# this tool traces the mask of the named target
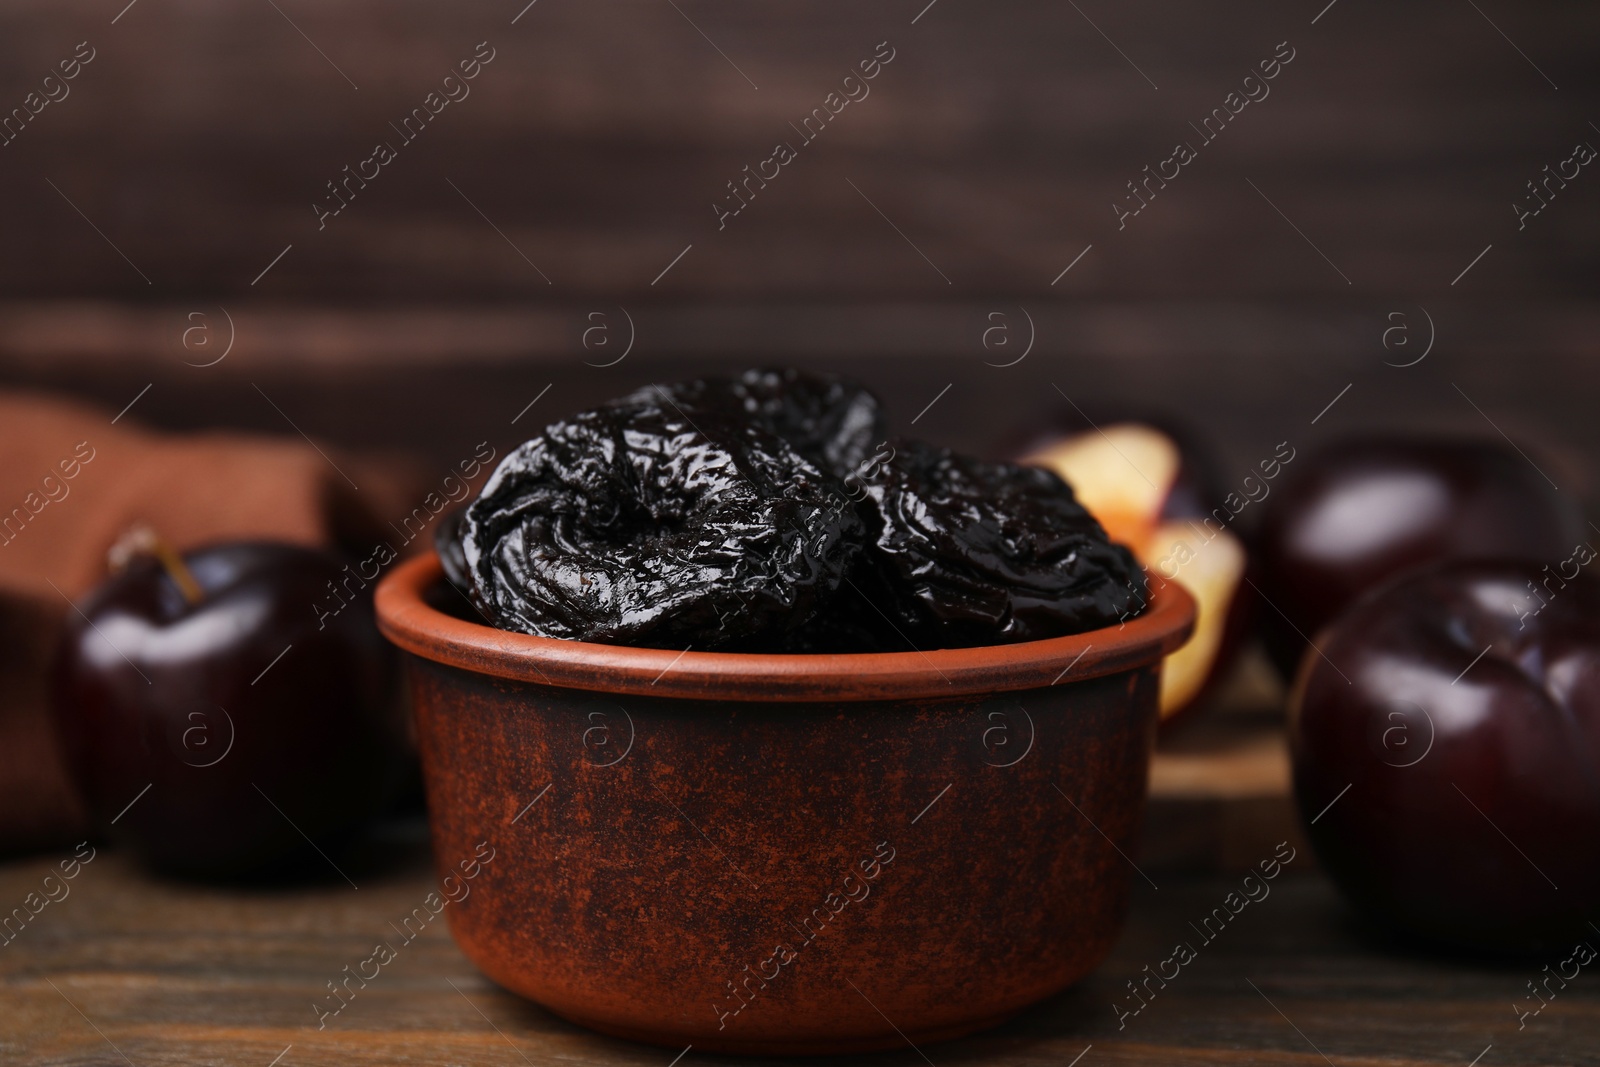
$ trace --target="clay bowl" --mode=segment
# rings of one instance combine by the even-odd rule
[[[1109,952],[1126,911],[1156,724],[1159,661],[1189,636],[1194,602],[1173,582],[1127,624],[1064,638],[985,648],[860,655],[760,655],[633,648],[529,637],[465,621],[434,605],[466,609],[431,555],[400,565],[376,590],[381,630],[406,652],[436,852],[452,931],[463,952],[492,980],[574,1022],[608,1034],[683,1049],[768,1054],[850,1053],[938,1041],[991,1026],[1082,978]]]

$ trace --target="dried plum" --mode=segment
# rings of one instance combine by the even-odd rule
[[[1127,549],[1115,546],[1057,475],[1043,470],[981,461],[912,441],[883,442],[884,425],[873,394],[846,382],[787,370],[762,370],[644,390],[548,427],[506,457],[459,523],[441,525],[438,548],[453,581],[462,576],[476,606],[505,628],[550,637],[637,645],[726,651],[869,652],[1014,642],[1098,628],[1137,613],[1145,599],[1144,575]]]
[[[674,401],[687,409],[731,407],[755,423],[782,438],[813,465],[844,479],[871,456],[876,445],[888,435],[876,396],[864,388],[829,375],[808,374],[791,368],[749,370],[736,378],[707,378],[665,387],[649,386],[646,391],[665,388]]]
[[[841,477],[849,475],[870,457],[876,444],[888,435],[876,397],[866,389],[834,378],[804,374],[793,369],[748,371],[733,383],[732,390],[747,412],[787,441],[815,464]]]
[[[727,405],[682,403],[668,390],[652,388],[550,427],[506,457],[467,512],[462,548],[478,596],[502,627],[543,636],[646,646],[715,649],[768,647],[804,627],[833,597],[864,546],[861,519],[847,503],[841,507],[836,479],[816,468],[783,439]]]
[[[896,441],[894,460],[865,485],[864,508],[880,576],[893,593],[884,600],[885,609],[913,643],[949,646],[1029,640],[1098,628],[1135,614],[1145,601],[1145,575],[1127,548],[1109,543],[1101,526],[1076,500],[1069,486],[1051,471],[1005,463],[990,463],[913,441]]]

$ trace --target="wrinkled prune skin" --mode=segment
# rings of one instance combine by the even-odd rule
[[[695,403],[679,392],[653,387],[550,427],[505,457],[466,514],[462,551],[478,598],[501,627],[541,636],[644,646],[726,650],[777,648],[830,602],[863,549],[862,519],[836,491],[837,480],[817,468],[786,442],[728,403]]]
[[[835,597],[808,623],[784,637],[782,644],[771,651],[800,654],[839,654],[916,651],[918,647],[880,606],[890,594],[869,564],[858,562]]]
[[[826,375],[811,374],[789,369],[752,369],[733,379],[709,378],[665,387],[674,400],[688,408],[731,406],[750,420],[787,441],[799,453],[817,467],[842,479],[856,471],[873,453],[876,446],[888,436],[877,398],[863,387]]]
[[[848,476],[871,456],[876,445],[887,437],[887,429],[876,397],[864,388],[834,378],[803,374],[793,369],[748,371],[733,383],[733,391],[746,410],[817,465],[841,478]]]
[[[1077,502],[1069,486],[1051,471],[1005,463],[990,463],[913,441],[895,440],[895,457],[864,489],[863,506],[880,578],[892,592],[882,602],[910,642],[925,648],[1015,642],[1076,633],[1116,623],[1141,611],[1147,593],[1144,573],[1127,547],[1110,543],[1097,521]]]
[[[549,427],[506,457],[458,523],[442,522],[436,543],[447,573],[499,627],[542,636],[652,647],[807,653],[875,652],[1006,643],[1096,629],[1138,614],[1147,596],[1144,575],[1127,549],[1111,543],[1058,476],[1044,470],[981,461],[912,441],[887,442],[877,400],[860,386],[789,370],[756,370],[739,376],[652,387]]]

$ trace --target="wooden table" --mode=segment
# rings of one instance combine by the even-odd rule
[[[65,900],[45,907],[0,954],[0,1063],[29,1065],[295,1067],[338,1064],[609,1065],[668,1066],[678,1052],[595,1036],[491,985],[461,956],[441,922],[431,926],[319,1033],[311,1003],[345,964],[358,959],[434,887],[420,828],[385,843],[385,863],[361,876],[356,892],[342,881],[273,890],[218,890],[157,881],[108,850],[81,871]],[[876,1057],[882,1064],[1073,1064],[1459,1064],[1600,1063],[1600,978],[1583,973],[1520,1032],[1512,1008],[1545,961],[1499,965],[1428,955],[1387,945],[1358,924],[1320,874],[1295,874],[1298,857],[1264,900],[1250,905],[1210,944],[1200,944],[1190,927],[1238,884],[1236,875],[1183,879],[1163,875],[1137,894],[1129,923],[1111,959],[1086,981],[999,1029],[969,1039]],[[1167,956],[1178,939],[1199,943],[1199,956],[1120,1030],[1114,1004],[1129,1007],[1125,983]],[[0,902],[9,908],[38,888],[54,862],[40,858],[0,867]],[[677,1063],[734,1063],[691,1051]]]

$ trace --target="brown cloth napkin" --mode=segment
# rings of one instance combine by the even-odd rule
[[[295,440],[225,433],[174,435],[151,432],[96,407],[36,394],[0,392],[0,855],[80,840],[87,828],[86,814],[69,783],[55,744],[49,715],[46,673],[65,617],[80,598],[106,577],[106,553],[114,541],[135,522],[148,523],[181,551],[221,540],[266,539],[321,546],[339,545],[364,555],[385,535],[385,517],[407,514],[426,491],[414,465],[404,460],[351,456]]]

